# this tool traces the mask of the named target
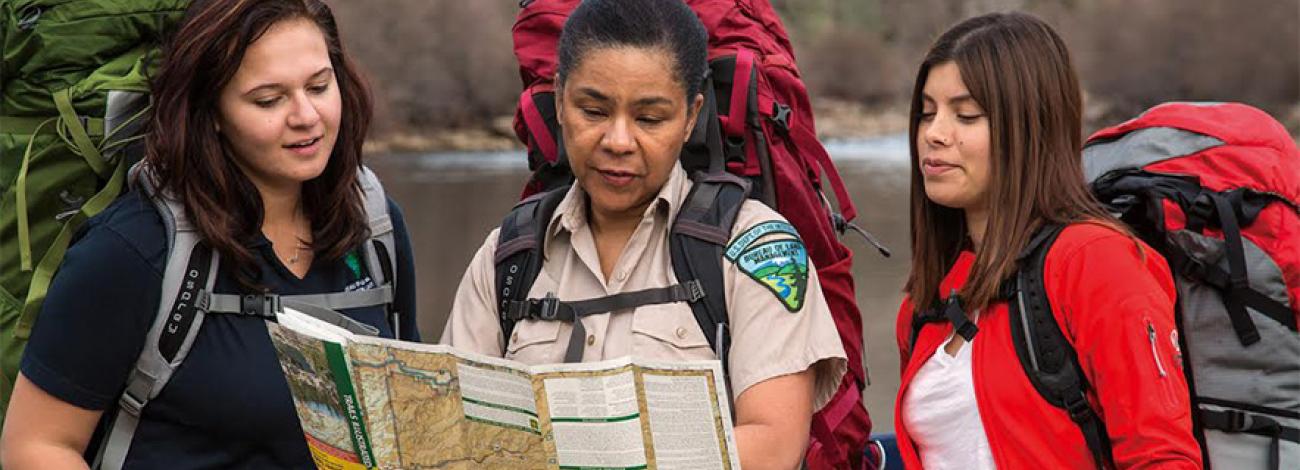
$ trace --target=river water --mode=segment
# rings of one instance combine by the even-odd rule
[[[522,151],[387,155],[370,159],[369,164],[382,179],[389,194],[403,209],[416,256],[420,332],[425,340],[433,343],[440,338],[455,291],[465,268],[489,231],[499,225],[503,216],[517,200],[528,173]],[[898,351],[893,335],[896,315],[909,263],[907,151],[906,136],[898,135],[826,144],[860,213],[854,222],[876,235],[894,254],[888,260],[854,234],[846,235],[845,242],[855,253],[853,270],[858,304],[863,316],[866,361],[871,383],[864,392],[865,403],[872,416],[875,432],[889,432],[893,427],[893,404],[899,381]]]

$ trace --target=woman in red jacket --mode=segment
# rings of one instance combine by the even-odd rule
[[[1081,165],[1081,92],[1064,43],[1044,22],[1024,13],[979,16],[956,25],[937,40],[920,67],[912,99],[911,138],[912,269],[896,325],[903,372],[894,425],[907,468],[1099,468],[1200,467],[1200,453],[1191,429],[1190,406],[1174,326],[1174,288],[1167,263],[1110,217],[1084,186]],[[1066,226],[1047,253],[1043,278],[1055,321],[1077,354],[1085,385],[1082,392],[1099,419],[1097,441],[1110,449],[1094,453],[1070,413],[1047,402],[1030,382],[1013,343],[1008,306],[1000,287],[1016,273],[1018,256],[1039,229],[1050,224]],[[955,330],[951,321],[925,323],[913,334],[913,319],[927,307],[947,304],[955,296],[965,310],[953,319],[975,326]]]

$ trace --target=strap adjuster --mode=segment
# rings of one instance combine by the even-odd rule
[[[1224,414],[1227,420],[1227,432],[1240,432],[1250,428],[1250,417],[1245,413],[1235,410],[1226,410]]]
[[[210,311],[209,309],[211,305],[211,293],[204,289],[198,291],[194,304],[195,308],[205,313]]]
[[[688,281],[684,285],[688,291],[688,303],[694,303],[707,296],[701,283],[698,279]]]
[[[271,319],[275,318],[275,314],[282,311],[282,307],[280,295],[272,293],[266,293],[262,294],[250,294],[242,296],[240,302],[240,313],[243,315],[254,316]]]
[[[1085,394],[1080,390],[1077,395],[1067,395],[1064,405],[1071,419],[1076,422],[1080,422],[1092,415],[1096,415],[1088,401]]]
[[[790,130],[790,123],[791,107],[775,101],[773,104],[772,114],[769,118],[772,122],[776,124],[783,130],[787,132]]]
[[[119,406],[125,411],[133,416],[139,417],[147,401],[134,396],[130,390],[126,390],[119,399]]]
[[[541,320],[552,321],[557,319],[559,310],[560,302],[553,292],[548,292],[544,298],[538,299],[528,299],[530,313],[536,310],[536,317]]]

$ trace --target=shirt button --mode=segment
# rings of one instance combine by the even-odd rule
[[[586,345],[591,346],[595,344],[595,339],[594,335],[589,335],[587,338]]]
[[[680,339],[685,339],[687,331],[684,327],[678,327],[675,332],[676,336]]]
[[[517,343],[518,341],[518,332],[514,332],[511,337],[511,342],[513,343]]]
[[[628,274],[626,270],[618,272],[616,276],[617,280],[622,281],[626,280]]]

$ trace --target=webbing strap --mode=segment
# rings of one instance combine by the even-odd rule
[[[385,305],[393,301],[394,293],[391,285],[385,285],[377,288],[353,291],[322,294],[292,295],[277,296],[273,294],[251,295],[223,294],[207,294],[207,313],[222,313],[273,318],[280,304],[291,302],[304,303],[334,310],[338,310]]]
[[[1260,340],[1258,329],[1249,315],[1239,293],[1240,290],[1249,288],[1249,281],[1245,263],[1244,247],[1235,211],[1227,198],[1217,194],[1209,194],[1208,196],[1214,204],[1225,239],[1225,245],[1229,267],[1229,288],[1225,293],[1225,302],[1232,325],[1241,343],[1246,346],[1252,345]]]
[[[1237,410],[1219,410],[1201,409],[1199,413],[1203,427],[1228,433],[1247,433],[1270,438],[1269,455],[1269,470],[1280,470],[1280,441],[1284,439],[1296,443],[1300,443],[1300,429],[1284,426],[1276,420],[1266,416],[1249,413]]]
[[[555,139],[551,134],[545,120],[538,110],[533,98],[533,88],[527,88],[520,94],[520,103],[522,115],[529,130],[533,137],[533,143],[548,162],[554,163],[558,161],[558,152]]]
[[[961,303],[959,296],[954,292],[948,299],[943,311],[943,315],[948,321],[954,325],[955,332],[968,342],[972,341],[978,331],[978,328],[975,323],[970,321]]]
[[[57,134],[57,130],[53,128],[45,128],[44,123],[57,119],[57,117],[41,116],[0,116],[0,133],[15,135],[36,135]],[[81,117],[80,120],[83,127],[90,136],[103,136],[105,132],[105,122],[103,118],[89,117]]]
[[[115,200],[121,191],[125,180],[126,166],[124,162],[120,162],[106,185],[97,193],[87,200],[78,211],[66,221],[35,269],[32,276],[23,310],[15,330],[15,336],[21,339],[28,338],[40,306],[43,301],[54,274],[61,263],[72,236],[85,220],[99,213]],[[24,218],[26,211],[20,208],[17,215]],[[20,236],[26,232],[20,227]],[[23,194],[21,189],[18,194]]]
[[[63,126],[60,130],[66,129],[71,135],[72,141],[69,146],[70,150],[82,157],[95,173],[103,177],[110,170],[98,147],[94,144],[76,111],[72,104],[68,89],[53,92],[52,97],[60,115],[59,124]]]
[[[1217,266],[1205,263],[1189,254],[1183,248],[1171,243],[1165,255],[1174,271],[1188,278],[1218,289],[1226,298],[1231,287],[1230,274]],[[1294,331],[1298,330],[1296,318],[1290,307],[1249,286],[1236,291],[1236,296],[1243,305],[1271,318]]]
[[[802,152],[808,152],[813,158],[812,162],[819,166],[826,175],[834,193],[840,212],[846,221],[852,221],[856,216],[856,208],[849,195],[841,176],[827,152],[815,135],[806,126],[792,125],[789,134],[794,146]]]
[[[926,324],[947,322],[953,324],[954,332],[967,341],[972,341],[979,330],[975,323],[970,321],[966,314],[956,290],[954,288],[943,303],[917,312],[912,318],[911,325],[910,347],[914,347],[920,332]]]
[[[728,115],[719,119],[722,121],[724,134],[729,137],[738,138],[743,138],[747,114],[749,93],[747,93],[748,85],[753,74],[755,56],[753,52],[747,49],[742,48],[737,50],[736,62],[732,84]]]
[[[506,302],[504,314],[512,321],[527,319],[546,321],[564,321],[573,322],[574,326],[565,356],[565,362],[580,362],[584,351],[585,328],[580,319],[586,316],[634,308],[642,306],[678,302],[696,302],[705,297],[705,292],[697,279],[686,282],[660,288],[654,288],[622,293],[591,299],[571,302],[561,301],[552,294],[542,299],[512,300]]]
[[[29,224],[26,197],[26,180],[29,171],[31,152],[36,138],[30,138],[21,161],[15,185],[16,209],[18,238],[20,255],[20,268],[23,272],[32,270],[32,259]],[[46,125],[55,120],[51,119],[43,122],[37,126],[37,133]]]
[[[1114,465],[1109,437],[1103,422],[1088,402],[1081,387],[1076,394],[1071,394],[1065,397],[1065,408],[1071,418],[1079,427],[1091,452],[1097,469],[1114,468]]]

